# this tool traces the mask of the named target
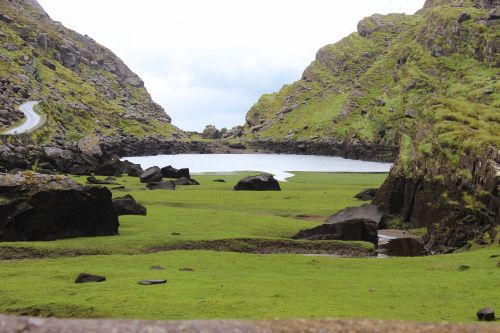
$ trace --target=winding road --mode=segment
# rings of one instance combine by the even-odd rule
[[[25,121],[20,125],[16,127],[12,128],[8,130],[3,133],[5,135],[13,135],[26,133],[31,131],[37,128],[42,121],[42,117],[38,114],[32,109],[40,102],[36,101],[28,101],[20,106],[20,110],[25,116]]]

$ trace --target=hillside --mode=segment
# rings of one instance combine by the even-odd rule
[[[47,116],[48,122],[46,126],[32,134],[31,138],[35,143],[70,142],[91,136],[102,137],[113,135],[131,135],[140,137],[147,135],[159,135],[170,137],[179,130],[170,124],[170,118],[159,105],[153,102],[141,79],[134,73],[115,55],[109,50],[98,44],[90,37],[81,35],[52,20],[35,0],[0,0],[0,131],[22,120],[22,115],[15,109],[25,100],[38,100],[42,101],[38,109]]]
[[[325,141],[364,144],[375,147],[400,146],[397,162],[376,201],[394,216],[393,222],[428,228],[427,244],[429,248],[440,250],[465,246],[471,238],[483,243],[489,239],[486,231],[494,232],[495,224],[499,224],[500,146],[499,41],[498,25],[500,8],[498,2],[490,0],[474,1],[469,0],[457,1],[428,0],[423,9],[414,15],[393,14],[385,16],[375,15],[364,19],[359,23],[357,32],[332,45],[325,46],[318,51],[316,59],[304,72],[300,80],[284,87],[277,93],[262,96],[246,115],[245,139],[267,142],[310,143]]]

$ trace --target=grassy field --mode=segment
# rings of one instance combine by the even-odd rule
[[[322,223],[317,221],[303,221],[294,217],[301,215],[308,215],[326,217],[347,206],[356,206],[363,203],[352,197],[363,188],[380,186],[386,175],[381,174],[319,174],[298,173],[291,182],[281,183],[283,192],[236,192],[232,190],[237,181],[248,174],[218,175],[205,175],[195,177],[202,185],[178,187],[176,191],[146,190],[144,184],[140,184],[137,178],[125,177],[119,178],[117,182],[126,186],[127,191],[114,191],[114,197],[130,194],[139,202],[147,207],[148,213],[146,217],[138,216],[125,216],[120,218],[120,236],[116,237],[79,238],[50,242],[4,243],[0,244],[0,253],[2,246],[28,247],[38,249],[67,249],[105,253],[111,252],[125,254],[135,253],[154,247],[166,246],[185,241],[200,241],[247,238],[262,238],[267,239],[288,238],[305,228],[311,228]],[[212,180],[221,178],[225,179],[227,183],[217,183]],[[85,182],[85,177],[74,177],[81,182]]]
[[[302,228],[315,226],[321,222],[298,220],[298,215],[327,216],[344,207],[362,204],[351,197],[361,189],[380,185],[386,175],[370,175],[298,173],[290,182],[282,183],[283,192],[233,192],[232,187],[242,174],[221,176],[213,175],[196,176],[202,186],[182,187],[175,191],[148,191],[135,179],[126,177],[118,179],[130,192],[116,191],[114,195],[131,194],[148,208],[148,217],[121,217],[120,236],[33,243],[3,243],[2,246],[60,250],[95,249],[113,255],[100,255],[18,260],[0,260],[0,312],[28,315],[71,317],[97,317],[159,319],[269,318],[354,317],[424,321],[468,322],[475,320],[475,311],[482,306],[500,307],[500,268],[495,266],[500,258],[489,258],[500,253],[498,245],[457,254],[417,258],[346,258],[284,254],[263,255],[231,252],[197,251],[171,251],[146,254],[140,253],[150,248],[186,241],[228,240],[241,238],[264,239],[279,239],[289,237]],[[107,276],[105,283],[77,285],[72,282],[80,271]],[[148,287],[136,284],[141,279],[168,279],[168,284]],[[161,265],[166,270],[150,270],[151,265]],[[461,265],[469,265],[470,269],[462,272],[457,269]],[[213,183],[216,178],[227,179],[226,183]],[[193,271],[181,271],[188,267]]]

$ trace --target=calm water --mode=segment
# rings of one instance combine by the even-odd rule
[[[298,155],[270,154],[180,154],[178,155],[164,155],[140,157],[127,157],[122,159],[141,165],[144,169],[154,166],[164,167],[170,165],[176,168],[190,168],[191,174],[214,173],[227,173],[247,171],[256,171],[274,174],[276,179],[283,181],[288,178],[293,176],[293,171],[328,172],[351,172],[355,173],[378,172],[389,172],[392,164],[345,159],[339,157]]]

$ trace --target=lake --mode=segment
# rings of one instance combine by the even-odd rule
[[[354,160],[337,157],[304,155],[270,154],[179,154],[177,155],[163,155],[139,157],[127,157],[121,158],[140,165],[145,169],[154,166],[163,167],[170,165],[176,168],[189,168],[192,174],[215,173],[223,174],[227,173],[251,171],[265,172],[273,174],[277,180],[284,181],[288,178],[293,177],[293,171],[324,172],[378,173],[384,173],[389,172],[392,165],[391,163],[384,163]]]

